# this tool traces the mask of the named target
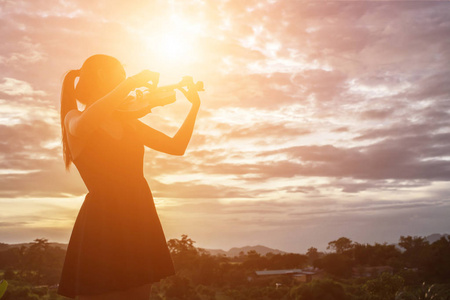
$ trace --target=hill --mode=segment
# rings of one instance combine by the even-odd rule
[[[439,234],[435,233],[425,237],[425,241],[426,240],[431,244],[440,239],[443,237],[449,237],[449,234]]]
[[[242,252],[246,255],[249,251],[253,250],[262,255],[265,255],[270,252],[274,254],[284,254],[288,253],[277,249],[273,249],[265,246],[259,245],[255,246],[234,247],[227,251],[226,251],[219,249],[203,249],[205,250],[212,255],[224,255],[228,257],[232,257],[237,256]]]

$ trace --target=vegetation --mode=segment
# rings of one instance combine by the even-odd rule
[[[421,237],[401,236],[398,246],[386,244],[358,244],[345,237],[329,242],[328,253],[322,253],[313,247],[309,248],[306,254],[270,254],[262,255],[254,251],[250,251],[231,258],[219,255],[211,255],[203,249],[195,247],[195,242],[186,235],[182,235],[180,239],[170,239],[168,244],[178,274],[153,285],[151,300],[242,300],[246,299],[309,300],[321,299],[338,300],[425,300],[429,299],[440,300],[450,299],[450,237],[444,237],[432,243]],[[9,287],[1,300],[44,299],[67,299],[56,294],[56,288],[64,259],[65,250],[50,245],[46,239],[37,239],[28,246],[14,247],[0,243],[0,278],[8,281]],[[306,269],[314,270],[312,280],[306,282],[304,277],[300,280],[295,276],[285,275],[257,276],[255,270]]]

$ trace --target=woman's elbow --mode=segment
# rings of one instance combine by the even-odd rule
[[[184,155],[186,151],[186,147],[174,147],[165,152],[168,154],[176,156],[182,156]]]
[[[168,154],[170,154],[176,156],[183,156],[185,153],[186,149],[178,149]]]

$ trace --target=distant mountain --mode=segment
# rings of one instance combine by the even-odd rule
[[[246,255],[249,251],[253,250],[262,255],[265,255],[270,252],[274,254],[284,254],[288,253],[277,249],[273,249],[265,246],[259,245],[255,245],[257,246],[234,247],[227,251],[226,251],[219,249],[203,249],[205,250],[212,255],[224,255],[228,257],[232,257],[237,256],[242,252]]]
[[[425,240],[426,240],[431,244],[440,239],[443,237],[449,238],[449,234],[432,234],[430,235],[426,237],[425,236]]]

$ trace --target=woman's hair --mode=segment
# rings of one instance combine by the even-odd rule
[[[64,123],[65,117],[70,110],[77,109],[77,104],[75,94],[75,90],[74,85],[76,77],[79,76],[80,70],[72,70],[67,72],[64,78],[61,94],[61,108],[60,112],[62,136],[63,156],[66,170],[68,170],[72,161],[72,156],[68,144],[66,130]]]
[[[123,70],[123,68],[119,61],[115,58],[107,55],[98,54],[90,57],[84,62],[82,68],[78,70],[72,70],[66,73],[63,82],[61,94],[61,105],[60,116],[62,135],[63,154],[66,170],[68,170],[73,159],[67,140],[67,128],[65,128],[64,120],[68,112],[74,109],[77,109],[77,100],[85,105],[93,102],[103,96],[101,93],[103,87],[99,75],[99,71],[102,70],[106,72],[113,72],[116,70]],[[76,77],[79,77],[78,83],[75,88],[75,81]]]

